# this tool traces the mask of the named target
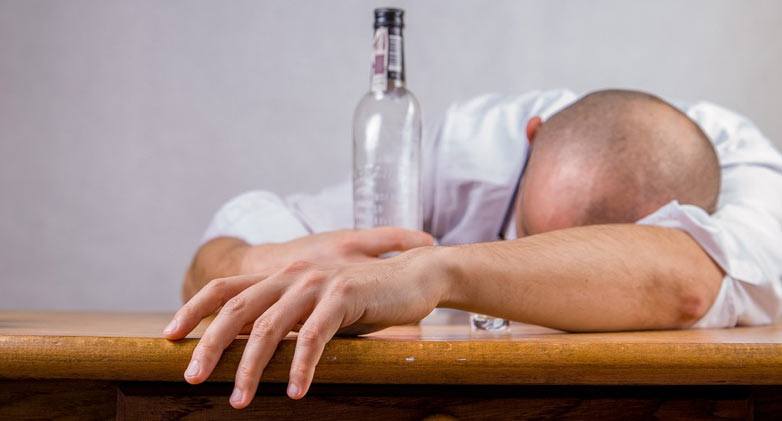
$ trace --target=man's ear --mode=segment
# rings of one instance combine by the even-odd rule
[[[539,128],[542,126],[543,122],[539,116],[535,116],[530,119],[527,124],[526,128],[526,132],[529,143],[532,145]]]

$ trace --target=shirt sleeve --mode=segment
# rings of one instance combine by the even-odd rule
[[[750,122],[742,117],[709,103],[700,103],[685,110],[704,130],[714,144],[719,157],[722,173],[721,191],[716,212],[710,215],[699,207],[672,202],[638,223],[681,229],[691,235],[710,256],[726,272],[721,287],[712,306],[694,327],[707,328],[770,324],[782,319],[782,192],[782,156]]]
[[[239,238],[252,245],[287,241],[310,234],[352,227],[353,221],[351,183],[347,180],[336,185],[328,187],[315,194],[295,194],[285,197],[266,191],[250,191],[233,198],[220,208],[212,219],[201,241],[201,245],[215,238],[224,236]]]

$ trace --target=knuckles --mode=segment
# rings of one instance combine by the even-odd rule
[[[220,291],[224,289],[225,289],[227,282],[227,278],[217,278],[208,282],[207,287],[211,290],[216,291]]]
[[[250,335],[251,338],[257,340],[265,341],[270,339],[274,336],[275,328],[271,321],[265,318],[258,318],[253,324],[253,328]]]
[[[353,295],[355,293],[356,287],[355,283],[349,278],[341,277],[336,277],[330,284],[328,288],[329,294],[337,297],[343,299]]]
[[[217,297],[222,302],[224,297],[226,288],[228,283],[227,278],[218,278],[212,280],[208,282],[205,288],[213,295]]]
[[[295,261],[289,264],[283,269],[283,273],[290,274],[295,274],[304,271],[314,266],[311,262],[300,260],[299,261]]]
[[[288,292],[300,296],[308,296],[317,295],[328,278],[327,272],[319,269],[309,269],[298,274],[295,280],[291,284],[288,289]]]
[[[223,307],[221,311],[224,315],[228,316],[232,316],[237,315],[243,312],[247,304],[243,296],[237,295],[228,300]]]
[[[305,344],[310,345],[318,343],[321,339],[322,335],[321,329],[314,327],[310,328],[299,330],[297,337],[297,341],[301,341]]]
[[[326,278],[324,274],[316,271],[309,271],[302,276],[299,283],[301,288],[305,290],[317,290],[323,283]]]

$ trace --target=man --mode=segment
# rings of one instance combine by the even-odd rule
[[[782,316],[782,250],[779,246],[782,222],[782,158],[754,127],[744,119],[708,103],[698,103],[683,112],[656,97],[638,92],[613,90],[593,93],[577,100],[571,92],[535,92],[518,97],[483,97],[449,109],[434,136],[426,136],[425,228],[430,234],[387,227],[364,231],[338,230],[351,227],[349,186],[328,189],[316,196],[293,196],[284,201],[268,193],[252,193],[233,200],[217,214],[185,278],[185,303],[164,332],[169,339],[183,338],[203,317],[218,313],[194,351],[185,379],[196,384],[207,379],[223,351],[246,326],[252,326],[230,401],[238,409],[250,404],[264,369],[280,340],[292,329],[299,328],[287,395],[298,400],[306,393],[325,343],[337,332],[356,334],[420,320],[437,307],[450,307],[571,331],[719,327],[776,322]],[[388,260],[376,257],[393,250],[404,252]],[[442,244],[456,247],[433,247],[433,236]]]

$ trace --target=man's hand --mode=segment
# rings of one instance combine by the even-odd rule
[[[423,318],[445,299],[447,291],[446,277],[426,256],[435,251],[433,246],[410,251],[389,259],[350,264],[324,265],[301,261],[292,264],[270,276],[260,275],[242,276],[213,280],[178,311],[165,333],[168,339],[182,339],[206,316],[218,312],[194,351],[184,378],[191,384],[204,382],[214,369],[224,350],[247,324],[253,326],[236,374],[235,388],[229,402],[236,408],[245,408],[254,397],[263,371],[281,340],[300,323],[295,353],[290,371],[288,395],[295,400],[303,397],[311,384],[315,367],[327,342],[339,331],[346,333],[367,333],[389,326],[414,322]],[[385,244],[368,242],[357,247],[371,255],[410,246],[403,242],[390,247]]]
[[[208,282],[212,279],[238,275],[269,275],[296,261],[305,261],[314,263],[331,265],[371,261],[386,253],[404,251],[433,244],[433,238],[425,232],[392,227],[383,227],[363,230],[342,230],[312,235],[286,242],[252,246],[238,239],[224,237],[213,240],[203,246],[196,255],[190,268],[186,274],[183,292],[185,300],[189,299]]]
[[[341,230],[310,235],[283,243],[259,245],[249,248],[243,259],[243,272],[253,274],[272,272],[284,266],[297,261],[331,265],[372,261],[385,253],[406,251],[414,248],[433,245],[433,238],[426,232],[393,227],[380,227],[366,230]]]
[[[705,315],[717,295],[724,273],[688,234],[675,229],[626,224],[569,228],[514,240],[452,247],[422,247],[385,260],[337,265],[295,263],[272,275],[246,276],[215,280],[197,294],[177,314],[165,333],[168,339],[182,339],[203,317],[219,312],[196,347],[185,377],[189,383],[200,383],[210,375],[222,353],[246,324],[254,326],[236,375],[236,390],[230,403],[238,409],[250,404],[262,372],[282,337],[302,322],[291,369],[288,395],[300,399],[310,386],[315,366],[327,341],[337,332],[363,333],[389,326],[420,320],[436,306],[455,308],[563,330],[580,331],[602,331],[686,328]]]

